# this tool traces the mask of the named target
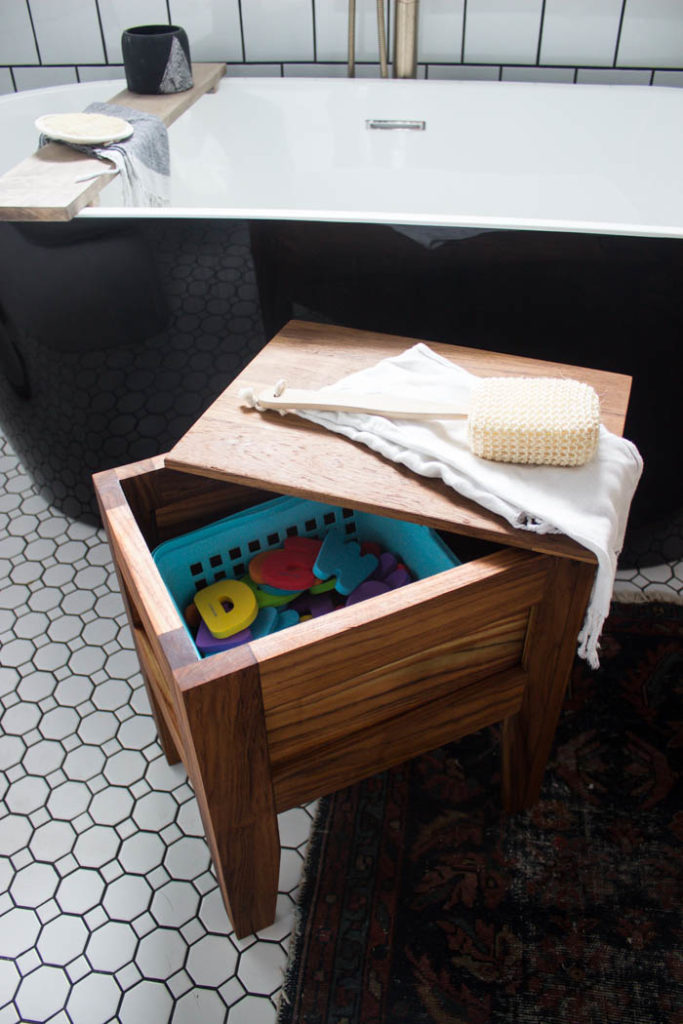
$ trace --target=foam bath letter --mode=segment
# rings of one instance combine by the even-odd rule
[[[323,580],[332,575],[337,575],[336,589],[340,594],[348,595],[378,567],[378,558],[372,554],[361,555],[360,545],[354,541],[345,543],[341,533],[331,530],[325,538],[313,568],[315,576]]]
[[[256,582],[261,585],[266,584],[279,590],[289,591],[304,590],[317,582],[311,570],[311,562],[307,554],[301,554],[297,551],[275,550],[270,551],[259,557],[258,569]],[[249,575],[255,579],[252,569],[253,559],[249,566]]]
[[[245,629],[254,621],[258,612],[258,605],[256,597],[250,587],[240,581],[227,579],[218,581],[199,591],[194,597],[194,602],[212,635],[221,639],[228,637]]]
[[[221,639],[213,636],[206,624],[202,619],[195,638],[196,647],[202,655],[207,656],[236,647],[240,645],[251,641],[253,637],[250,629],[246,629],[227,637]]]

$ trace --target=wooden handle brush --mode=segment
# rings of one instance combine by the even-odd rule
[[[350,391],[337,395],[287,387],[284,381],[257,394],[248,388],[241,394],[246,403],[260,410],[293,411],[341,411],[415,420],[467,418],[469,445],[473,454],[492,461],[522,464],[564,466],[582,466],[594,456],[598,442],[600,418],[599,399],[594,389],[585,383],[565,378],[490,377],[477,379],[471,390],[469,401],[448,403],[417,399],[406,399],[384,394],[361,394]]]

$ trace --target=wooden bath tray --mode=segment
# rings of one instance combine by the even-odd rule
[[[275,917],[280,851],[277,814],[494,723],[501,723],[502,800],[510,812],[530,806],[537,798],[563,700],[596,564],[592,554],[566,537],[517,530],[432,479],[421,478],[338,435],[293,416],[264,415],[243,407],[238,394],[243,384],[266,385],[283,373],[313,388],[410,346],[411,339],[292,321],[270,342],[168,455],[95,475],[95,487],[162,747],[171,763],[182,759],[196,795],[225,904],[238,937],[270,925]],[[312,498],[442,529],[464,563],[373,599],[201,660],[150,551],[158,544],[272,497],[273,492]],[[434,348],[474,372],[549,375],[559,365],[440,344]],[[564,366],[563,371],[598,386],[606,424],[620,433],[627,407],[630,377]]]
[[[77,180],[92,171],[102,171],[102,162],[61,144],[49,143],[0,177],[0,221],[69,221],[83,208],[96,202],[101,191],[112,179],[105,175],[83,182]],[[158,116],[167,127],[207,92],[214,91],[225,72],[225,63],[194,63],[192,67],[194,86],[185,92],[167,95],[142,95],[123,90],[111,98],[108,102]]]

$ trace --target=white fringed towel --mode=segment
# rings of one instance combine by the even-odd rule
[[[566,467],[519,465],[490,462],[472,455],[468,445],[466,420],[401,420],[360,413],[299,411],[298,415],[352,439],[426,477],[438,477],[457,492],[504,518],[514,527],[540,533],[562,532],[595,553],[598,567],[577,651],[594,668],[598,667],[598,642],[610,605],[618,557],[624,537],[630,505],[644,465],[636,446],[601,426],[597,454],[584,466]],[[396,396],[447,401],[468,396],[476,378],[420,342],[408,350],[319,390],[321,394],[339,394],[352,389],[355,395],[385,393]]]

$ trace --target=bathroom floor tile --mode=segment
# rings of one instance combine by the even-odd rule
[[[0,1024],[28,1019],[77,1024],[166,1020],[224,1024],[239,1024],[273,1024],[294,917],[294,904],[316,802],[278,816],[283,849],[276,922],[257,936],[236,941],[221,900],[195,800],[182,766],[168,766],[160,750],[103,532],[43,507],[7,442],[0,435],[0,510],[26,531],[27,543],[14,531],[0,541],[0,557],[11,564],[0,588],[0,715],[0,778],[5,786],[0,811]],[[683,600],[683,562],[663,564],[619,572],[615,592],[623,600]],[[681,536],[682,523],[670,527]]]

